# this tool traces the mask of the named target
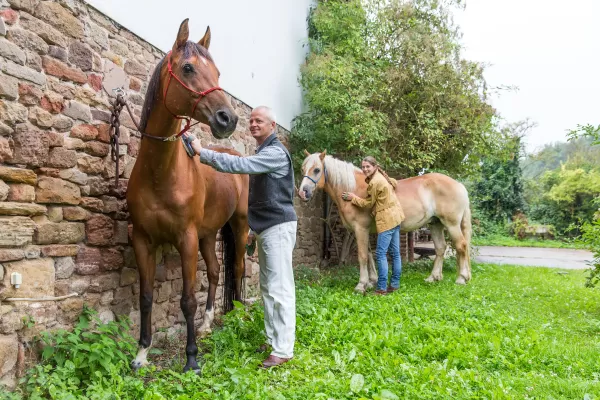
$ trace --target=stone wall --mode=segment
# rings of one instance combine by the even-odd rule
[[[121,71],[126,78],[127,97],[139,116],[150,72],[163,53],[83,2],[76,0],[43,1],[37,0],[0,0],[0,382],[13,386],[18,371],[22,372],[24,348],[35,334],[45,329],[70,328],[85,303],[96,309],[104,321],[119,315],[128,315],[135,324],[139,319],[137,273],[133,252],[129,244],[129,217],[124,195],[139,146],[132,121],[124,112],[122,116],[120,184],[112,189],[116,166],[109,156],[109,98],[101,87],[108,71]],[[184,322],[178,303],[182,287],[180,258],[169,245],[159,250],[154,299],[153,320],[155,328],[171,327]],[[322,254],[321,201],[298,206],[299,229],[295,259],[296,263],[315,265]],[[237,129],[230,139],[218,142],[246,154],[254,154],[254,141],[247,133],[250,107],[232,97],[232,103],[240,118]],[[198,266],[198,322],[203,315],[207,285],[204,262],[200,259]],[[255,258],[247,259],[248,291],[256,291],[258,267]],[[4,301],[11,297],[62,296],[77,292],[75,297],[54,301]],[[205,126],[195,130],[205,144],[216,142]],[[23,275],[23,285],[17,290],[9,283],[12,271]],[[164,31],[176,34],[177,26]]]

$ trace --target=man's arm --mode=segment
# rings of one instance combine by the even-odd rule
[[[262,174],[280,171],[284,168],[288,167],[288,160],[286,155],[280,148],[273,146],[269,146],[256,155],[243,157],[219,152],[203,148],[200,152],[200,161],[205,164],[209,165],[221,172],[241,174]]]

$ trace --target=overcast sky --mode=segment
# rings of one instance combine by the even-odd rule
[[[529,152],[547,143],[566,140],[565,131],[581,124],[600,124],[600,0],[466,0],[466,10],[456,12],[456,21],[463,31],[464,56],[469,59],[489,63],[485,75],[490,86],[515,85],[519,89],[513,92],[503,92],[492,99],[492,104],[509,123],[528,118],[538,123],[526,139]]]

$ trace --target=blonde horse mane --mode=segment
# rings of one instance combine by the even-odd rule
[[[363,173],[362,171],[352,164],[348,162],[337,159],[329,155],[325,156],[324,162],[321,161],[319,152],[307,157],[303,163],[302,170],[306,172],[308,167],[311,171],[315,166],[324,164],[327,183],[331,185],[334,190],[348,191],[353,192],[356,187],[355,172]]]

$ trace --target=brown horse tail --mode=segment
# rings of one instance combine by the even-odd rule
[[[471,205],[467,204],[461,223],[460,227],[463,235],[466,240],[467,244],[466,249],[466,254],[469,267],[470,269],[471,261],[471,256],[470,252],[471,248],[471,238],[472,232],[471,217],[471,213],[470,206]]]
[[[228,223],[221,228],[222,256],[223,256],[224,274],[223,297],[223,310],[225,313],[232,310],[234,307],[233,302],[235,294],[235,264],[236,254],[235,237],[231,225]]]

